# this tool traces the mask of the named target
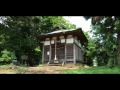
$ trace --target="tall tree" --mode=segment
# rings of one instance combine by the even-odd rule
[[[87,48],[85,53],[84,56],[84,60],[85,64],[89,65],[93,65],[93,59],[95,58],[96,54],[96,45],[94,41],[96,41],[94,39],[89,36],[88,32],[84,32],[86,37],[87,37],[88,41],[88,43],[86,47]]]
[[[113,58],[114,62],[115,65],[116,63],[115,59],[116,61],[117,59],[117,64],[120,64],[120,16],[83,16],[87,19],[91,18],[92,20],[93,30],[92,30],[93,32],[96,36],[96,38],[98,34],[101,38],[102,39],[98,42],[101,43],[102,43],[104,50],[107,54],[109,57],[109,62],[112,61]],[[117,57],[114,57],[115,56]]]

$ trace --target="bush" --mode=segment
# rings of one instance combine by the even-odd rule
[[[6,64],[11,63],[14,57],[13,58],[12,52],[9,51],[5,49],[6,50],[1,51],[0,64]]]
[[[96,59],[98,60],[98,66],[104,66],[105,64],[104,60],[100,57]]]
[[[115,66],[112,64],[114,63],[113,58],[109,58],[108,65],[106,66],[111,67]]]
[[[31,66],[35,66],[39,65],[40,61],[40,53],[38,56],[36,53],[32,53],[34,54],[28,56],[28,64]]]

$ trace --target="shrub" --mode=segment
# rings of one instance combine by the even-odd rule
[[[11,63],[13,59],[13,53],[5,49],[2,51],[1,51],[0,64],[4,64]]]

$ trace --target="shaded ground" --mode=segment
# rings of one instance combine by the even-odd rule
[[[58,66],[49,66],[45,65],[34,67],[19,66],[11,65],[4,65],[0,66],[0,74],[62,74],[63,72],[61,71],[66,70],[78,69],[78,68],[83,66],[79,65],[74,66],[76,65],[72,65]]]

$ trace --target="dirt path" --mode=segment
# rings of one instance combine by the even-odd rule
[[[79,66],[69,65],[71,66],[48,66],[44,65],[46,66],[34,67],[29,67],[28,70],[30,72],[32,72],[36,74],[62,74],[61,71],[62,70],[75,69],[79,68]]]
[[[0,69],[0,74],[62,74],[62,70],[76,69],[82,66],[79,65],[72,65],[58,66],[49,66],[45,65],[34,67],[26,67],[18,66],[14,66],[10,65],[12,66],[1,66]]]

